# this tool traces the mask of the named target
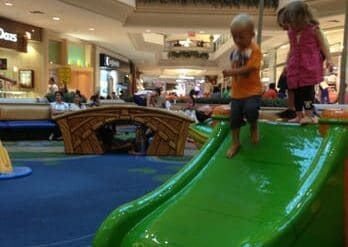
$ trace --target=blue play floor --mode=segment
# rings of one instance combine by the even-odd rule
[[[100,224],[110,212],[119,205],[139,197],[151,191],[160,185],[179,170],[186,163],[188,158],[172,159],[159,159],[154,157],[119,155],[83,156],[52,155],[52,153],[59,154],[62,147],[52,147],[51,151],[47,149],[42,152],[35,152],[37,146],[34,141],[27,147],[21,143],[7,143],[8,150],[14,166],[29,166],[33,171],[31,175],[23,178],[8,180],[0,180],[0,196],[1,200],[0,207],[0,247],[7,247],[85,247],[90,246],[93,236]],[[24,154],[28,149],[33,151]]]

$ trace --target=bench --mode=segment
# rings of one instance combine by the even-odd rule
[[[55,121],[51,120],[50,113],[49,104],[9,104],[0,104],[0,139],[7,140],[30,139],[47,139],[49,135],[57,126]]]

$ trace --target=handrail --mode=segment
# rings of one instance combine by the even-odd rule
[[[10,82],[14,84],[18,83],[17,82],[17,81],[6,77],[0,74],[0,79]]]

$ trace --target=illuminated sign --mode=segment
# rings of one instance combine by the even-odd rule
[[[108,56],[106,56],[105,64],[109,67],[119,67],[120,65],[119,61],[112,58]]]
[[[4,40],[12,42],[17,42],[18,38],[17,40],[17,34],[6,32],[4,29],[0,27],[0,40]]]
[[[102,53],[100,55],[100,66],[102,67],[115,68],[119,68],[120,66],[120,61],[117,59]]]

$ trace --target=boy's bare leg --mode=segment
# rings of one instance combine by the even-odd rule
[[[251,143],[253,144],[257,144],[259,141],[259,135],[257,122],[253,123],[250,124],[250,129]]]
[[[240,128],[235,128],[237,129],[232,129],[232,144],[231,146],[226,153],[226,156],[229,158],[233,157],[238,151],[241,145],[240,144]]]

